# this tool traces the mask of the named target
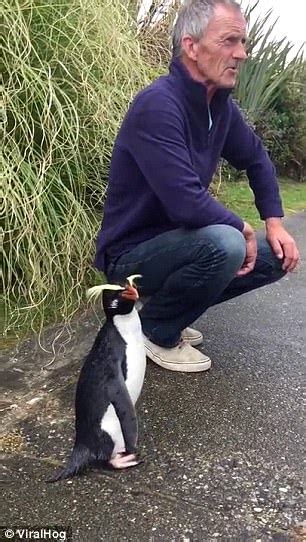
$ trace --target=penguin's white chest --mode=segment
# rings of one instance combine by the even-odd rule
[[[114,317],[114,324],[122,337],[126,343],[126,366],[127,370],[126,385],[133,403],[135,404],[140,394],[143,384],[146,366],[146,357],[142,334],[141,323],[138,313],[135,308],[130,314],[122,316],[121,314]]]
[[[142,334],[141,323],[135,307],[132,312],[128,315],[123,316],[119,315],[115,316],[113,320],[115,326],[126,343],[126,359],[127,377],[125,381],[129,394],[134,405],[140,395],[144,379],[146,367],[146,357]],[[113,457],[117,452],[125,451],[125,446],[120,423],[114,408],[112,404],[110,404],[101,422],[101,428],[107,432],[111,437],[114,443]]]

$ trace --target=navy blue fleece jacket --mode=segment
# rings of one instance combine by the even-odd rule
[[[212,126],[210,130],[206,90],[205,85],[194,81],[179,59],[172,59],[169,74],[161,77],[137,95],[126,114],[114,145],[110,169],[109,180],[101,230],[98,236],[95,264],[98,269],[105,270],[108,263],[136,245],[161,233],[176,228],[198,228],[213,224],[228,224],[238,229],[243,230],[243,220],[210,196],[208,189],[219,160],[222,156],[239,170],[246,170],[255,198],[255,203],[262,219],[283,216],[283,212],[274,168],[260,140],[246,122],[227,89],[218,89],[210,104]]]

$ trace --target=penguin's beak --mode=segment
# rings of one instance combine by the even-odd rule
[[[139,298],[139,296],[137,290],[134,286],[132,286],[129,284],[127,284],[124,290],[121,295],[122,298],[136,302]]]

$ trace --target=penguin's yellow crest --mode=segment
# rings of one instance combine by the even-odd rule
[[[140,278],[143,276],[139,274],[135,274],[133,275],[132,275],[126,278],[131,287],[132,286],[134,285],[134,279],[139,278]]]
[[[86,293],[87,298],[91,301],[96,301],[101,294],[103,290],[124,290],[125,288],[119,285],[113,284],[101,284],[103,285],[99,285],[89,288]],[[141,276],[143,275],[136,274],[130,276],[126,279],[130,286],[133,286],[134,279],[143,277]]]

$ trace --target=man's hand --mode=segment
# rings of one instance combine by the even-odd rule
[[[247,222],[244,222],[244,227],[242,231],[246,241],[246,255],[245,260],[241,268],[237,273],[236,276],[241,277],[247,274],[254,269],[255,264],[257,255],[257,243],[254,230]]]
[[[298,249],[294,240],[291,236],[285,229],[283,226],[280,218],[270,218],[266,220],[266,237],[274,252],[277,258],[282,259],[283,261],[282,269],[287,272],[295,269],[299,261],[300,257]]]

